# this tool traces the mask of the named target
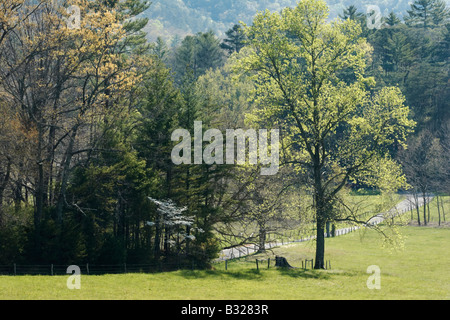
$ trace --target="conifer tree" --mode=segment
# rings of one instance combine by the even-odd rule
[[[446,6],[445,2],[441,0],[416,0],[410,5],[411,9],[407,11],[409,16],[404,20],[410,25],[424,28],[424,29],[436,27],[448,19],[449,15],[449,10]]]
[[[235,52],[239,53],[241,49],[245,46],[245,42],[246,38],[241,25],[239,24],[235,24],[232,28],[227,31],[226,34],[227,38],[223,40],[221,44],[221,48],[227,50],[229,54],[231,54]]]
[[[396,14],[392,11],[391,11],[388,16],[384,18],[384,22],[387,26],[392,27],[397,25],[401,23],[401,21]]]
[[[209,69],[215,69],[222,66],[224,62],[224,52],[220,46],[220,40],[216,37],[212,31],[204,33],[200,32],[194,36],[186,36],[181,45],[177,50],[175,54],[175,71],[177,72],[176,76],[179,84],[185,76],[187,72],[192,72],[193,79],[198,79],[198,77],[202,75]]]

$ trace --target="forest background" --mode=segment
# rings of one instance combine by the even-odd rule
[[[207,267],[223,247],[252,243],[260,245],[269,234],[276,235],[280,230],[310,226],[314,220],[313,202],[308,185],[295,168],[285,164],[276,177],[260,177],[257,168],[223,165],[173,165],[170,155],[174,144],[170,136],[175,129],[184,128],[193,132],[193,120],[201,118],[205,128],[229,129],[246,128],[246,115],[256,108],[252,82],[244,77],[237,78],[233,72],[236,57],[248,43],[240,21],[250,22],[257,10],[269,8],[272,12],[293,5],[292,1],[153,1],[152,5],[136,0],[119,1],[77,0],[69,2],[81,9],[80,28],[67,28],[67,4],[59,7],[52,1],[4,0],[0,6],[0,224],[0,264],[83,264],[164,263],[168,265],[175,261]],[[419,0],[410,5],[405,1],[385,1],[378,3],[383,14],[382,26],[378,29],[367,29],[365,10],[346,1],[329,1],[330,17],[357,21],[371,48],[364,71],[375,80],[376,88],[398,86],[417,126],[408,139],[409,149],[393,144],[388,152],[402,167],[412,191],[418,194],[448,194],[450,142],[449,50],[450,38],[449,7],[443,1]],[[348,182],[345,191],[380,194],[383,190]]]

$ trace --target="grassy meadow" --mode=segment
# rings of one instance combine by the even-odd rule
[[[326,259],[331,261],[331,270],[305,270],[300,268],[284,270],[273,267],[267,268],[267,260],[259,263],[259,270],[256,270],[256,259],[273,259],[275,255],[285,256],[293,267],[301,267],[301,260],[314,258],[314,242],[308,242],[293,244],[275,249],[271,252],[228,262],[226,271],[224,263],[216,264],[212,270],[193,271],[189,270],[152,274],[130,274],[93,276],[81,275],[81,290],[69,290],[66,285],[68,276],[0,276],[0,299],[50,299],[79,300],[83,299],[100,300],[104,299],[121,300],[131,299],[160,300],[286,300],[343,299],[347,300],[374,299],[450,299],[450,274],[447,269],[450,264],[450,228],[416,227],[401,227],[399,241],[395,247],[384,244],[380,235],[373,231],[358,231],[341,237],[326,239]],[[381,290],[369,290],[367,286],[368,275],[367,268],[371,265],[378,265],[381,270]]]

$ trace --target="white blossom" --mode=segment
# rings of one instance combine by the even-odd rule
[[[148,197],[148,199],[157,205],[158,209],[158,213],[160,214],[161,222],[164,226],[173,227],[182,226],[186,227],[193,226],[194,222],[194,218],[185,215],[186,210],[187,212],[187,207],[178,207],[171,199],[162,201],[158,200]],[[148,221],[146,225],[152,226],[156,225],[156,223]]]

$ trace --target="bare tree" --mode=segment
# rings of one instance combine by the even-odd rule
[[[409,142],[408,149],[400,151],[400,157],[409,183],[413,188],[415,195],[416,209],[418,210],[417,194],[421,195],[423,199],[423,222],[425,226],[429,220],[429,214],[427,215],[427,208],[429,210],[427,203],[429,200],[429,193],[438,191],[445,167],[443,162],[444,156],[444,152],[439,140],[429,130],[423,130],[418,136],[413,138]],[[420,226],[420,217],[418,221]]]

